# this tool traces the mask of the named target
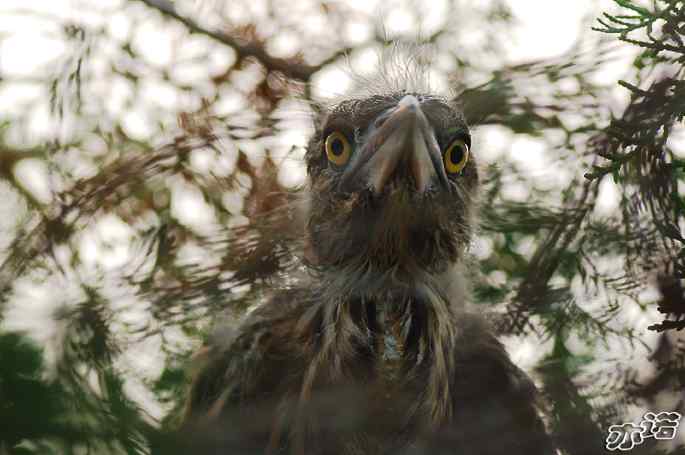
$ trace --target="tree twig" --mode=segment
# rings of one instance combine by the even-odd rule
[[[308,83],[314,73],[349,52],[350,48],[342,48],[321,62],[315,65],[309,65],[296,58],[286,59],[271,56],[260,43],[250,42],[241,42],[241,40],[222,32],[207,29],[191,19],[180,15],[175,9],[173,3],[167,0],[137,0],[158,11],[168,18],[172,18],[186,26],[191,32],[204,35],[232,48],[238,55],[239,60],[250,57],[255,58],[268,70],[282,72],[285,76]]]

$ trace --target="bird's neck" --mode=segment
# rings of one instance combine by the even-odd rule
[[[466,299],[464,267],[458,263],[436,275],[420,270],[391,270],[380,272],[372,269],[322,270],[304,288],[311,299],[297,324],[297,334],[313,351],[308,371],[308,378],[318,378],[331,384],[378,381],[379,390],[385,394],[392,389],[408,387],[412,390],[429,390],[434,399],[420,409],[433,422],[443,421],[451,414],[448,378],[452,377],[456,367],[453,353],[457,344],[458,329],[455,323]],[[303,385],[303,390],[309,390],[316,381],[312,380]]]
[[[368,329],[373,341],[373,347],[377,361],[376,368],[378,377],[384,385],[396,383],[405,361],[407,350],[416,350],[415,340],[410,339],[410,333],[416,324],[421,324],[419,315],[415,314],[415,310],[411,303],[401,300],[387,300],[370,304],[373,321]]]
[[[321,293],[321,301],[329,305],[339,305],[354,301],[371,302],[379,308],[401,313],[410,302],[419,302],[428,310],[436,306],[445,306],[459,310],[465,308],[468,300],[467,267],[462,261],[447,264],[439,269],[429,269],[413,264],[398,264],[391,267],[380,268],[368,263],[364,264],[348,263],[344,265],[327,267],[319,272],[315,278]]]
[[[316,333],[324,334],[321,342],[316,344],[323,349],[317,357],[329,360],[321,364],[323,375],[334,382],[351,378],[376,384],[380,393],[393,395],[393,391],[403,391],[401,395],[410,390],[427,389],[436,398],[420,410],[432,421],[441,422],[451,414],[449,402],[449,384],[446,378],[452,377],[455,370],[454,348],[457,344],[458,330],[456,326],[459,311],[458,306],[446,295],[435,288],[435,283],[415,282],[413,287],[403,287],[338,301],[330,305],[324,304]],[[338,372],[337,365],[356,365],[353,369]],[[360,369],[360,362],[367,367]]]

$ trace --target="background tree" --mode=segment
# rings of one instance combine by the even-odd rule
[[[29,18],[40,23],[44,45],[59,56],[22,72],[0,65],[0,91],[6,105],[0,115],[0,300],[0,453],[143,453],[174,424],[181,408],[188,360],[217,319],[230,323],[259,301],[299,263],[298,233],[288,229],[298,212],[289,192],[302,181],[301,158],[315,101],[345,88],[327,89],[348,63],[360,72],[373,67],[373,54],[391,41],[429,43],[435,84],[459,93],[475,133],[474,151],[486,165],[480,234],[472,249],[479,267],[473,275],[475,303],[486,308],[514,355],[536,378],[550,403],[551,425],[562,448],[569,454],[603,453],[608,425],[640,419],[645,410],[683,410],[683,269],[684,157],[683,141],[685,1],[655,1],[648,5],[626,0],[600,3],[606,12],[588,20],[576,45],[562,56],[523,64],[506,64],[507,28],[515,18],[503,1],[469,4],[455,0],[425,5],[411,1],[392,3],[379,16],[343,3],[312,1],[217,2],[121,1],[75,3],[69,13],[47,7],[9,11],[18,25]],[[20,32],[0,33],[0,57],[24,52]],[[633,63],[620,82],[602,83],[602,74],[628,53]],[[682,439],[658,446],[652,439],[634,450],[646,453],[682,453]],[[418,24],[405,28],[383,24]]]

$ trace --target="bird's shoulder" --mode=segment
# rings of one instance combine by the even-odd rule
[[[190,395],[191,405],[205,403],[218,399],[220,394],[232,388],[240,388],[240,395],[245,395],[247,390],[257,387],[260,381],[267,380],[260,372],[273,371],[280,371],[287,366],[287,360],[294,365],[302,346],[296,336],[296,325],[306,311],[311,298],[307,289],[289,289],[279,292],[249,313],[239,323],[220,325],[208,336],[207,341],[196,356],[196,366]]]
[[[298,288],[296,289],[285,289],[275,294],[254,308],[240,320],[227,323],[219,324],[211,331],[206,340],[203,350],[207,351],[211,357],[222,357],[231,352],[241,351],[246,349],[258,339],[266,341],[276,338],[285,338],[292,335],[293,326],[311,304],[311,296],[307,289]]]
[[[514,454],[546,455],[555,453],[541,416],[544,406],[543,398],[537,389],[531,377],[514,364],[503,345],[498,339],[491,325],[480,314],[460,314],[459,328],[461,337],[455,352],[456,358],[456,372],[452,384],[455,415],[451,426],[453,431],[458,431],[460,440],[468,444],[477,442],[482,454],[499,454],[504,452]],[[498,438],[492,439],[497,434]]]

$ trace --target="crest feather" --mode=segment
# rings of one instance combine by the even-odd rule
[[[393,43],[376,52],[372,70],[363,72],[356,70],[348,57],[346,72],[352,81],[352,89],[327,101],[331,104],[336,104],[344,99],[358,99],[404,92],[427,94],[435,94],[435,88],[431,84],[430,78],[434,52],[431,46],[415,44]]]

